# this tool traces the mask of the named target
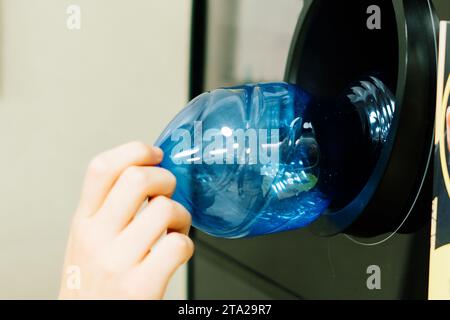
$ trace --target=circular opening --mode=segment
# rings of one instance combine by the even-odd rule
[[[335,100],[351,83],[367,76],[376,76],[396,95],[397,105],[390,136],[373,167],[372,174],[365,177],[364,183],[357,185],[354,199],[343,203],[334,203],[329,211],[311,226],[312,231],[321,235],[331,235],[344,231],[349,234],[364,237],[372,237],[393,231],[412,232],[422,227],[428,219],[428,211],[432,196],[430,163],[433,148],[434,110],[436,87],[437,50],[436,35],[438,24],[433,7],[429,1],[415,0],[392,1],[386,0],[350,0],[343,2],[323,0],[305,0],[305,8],[299,21],[292,45],[286,72],[286,81],[297,84],[320,99]],[[369,15],[367,8],[377,4],[381,13],[381,30],[371,30],[366,26]]]
[[[327,101],[336,101],[352,83],[370,76],[374,76],[382,81],[392,92],[396,92],[399,82],[399,68],[399,51],[400,51],[396,11],[391,1],[373,1],[359,0],[347,1],[345,5],[337,1],[317,0],[307,2],[304,16],[300,19],[293,45],[286,75],[289,82],[297,84],[320,100]],[[313,228],[318,227],[319,233],[332,234],[344,230],[360,215],[375,192],[387,166],[397,126],[398,109],[392,127],[392,134],[375,162],[369,166],[365,165],[355,166],[366,160],[348,161],[351,165],[342,168],[342,177],[330,208]],[[380,8],[382,29],[371,29],[366,25],[371,14],[366,12],[374,3]],[[331,220],[326,217],[335,216]]]
[[[399,51],[397,25],[395,10],[391,1],[376,1],[358,0],[346,1],[345,5],[338,1],[316,0],[309,3],[305,11],[305,15],[300,23],[296,37],[287,74],[288,81],[298,85],[320,99],[335,99],[351,83],[368,75],[377,76],[393,93],[397,88]],[[382,27],[378,30],[370,30],[367,26],[367,21],[371,15],[367,13],[367,8],[375,3],[380,7]]]

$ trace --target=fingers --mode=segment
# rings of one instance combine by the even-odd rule
[[[447,143],[448,149],[450,152],[450,106],[447,110],[446,119],[447,138]]]
[[[164,169],[156,167],[129,167],[123,173],[116,182],[107,196],[102,206],[96,216],[96,219],[103,219],[105,222],[105,226],[115,232],[120,232],[130,221],[136,214],[141,207],[144,201],[149,197],[160,195],[171,196],[175,189],[176,183],[175,177],[168,171]]]
[[[159,164],[163,157],[162,151],[158,148],[149,146],[139,142],[131,142],[101,154],[91,161],[85,179],[81,195],[80,204],[78,210],[80,215],[89,216],[95,213],[102,204],[107,194],[108,194],[114,183],[126,168],[132,166],[143,166]]]
[[[151,200],[148,205],[119,235],[117,239],[120,249],[116,250],[118,255],[124,256],[124,260],[136,263],[140,261],[147,255],[151,248],[161,237],[167,230],[174,231],[187,235],[189,231],[191,223],[191,216],[187,210],[180,204],[166,197],[160,196]]]
[[[178,268],[185,263],[192,257],[194,250],[194,245],[191,239],[184,234],[173,232],[162,238],[145,258],[140,265],[136,267],[136,279],[140,279],[140,283],[135,285],[140,286],[158,288],[164,293],[170,279]]]

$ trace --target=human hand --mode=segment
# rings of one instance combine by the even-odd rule
[[[194,248],[192,241],[187,235],[191,224],[191,216],[182,205],[170,199],[176,184],[175,178],[169,171],[154,166],[162,160],[163,154],[161,150],[138,142],[133,142],[104,153],[92,160],[87,171],[79,205],[74,217],[67,247],[60,293],[60,299],[159,299],[163,297],[168,283],[174,272],[192,256]],[[141,208],[149,197],[149,204]]]

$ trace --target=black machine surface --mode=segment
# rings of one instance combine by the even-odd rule
[[[197,231],[193,234],[197,249],[189,268],[189,299],[275,299],[279,298],[332,299],[391,299],[427,297],[431,195],[432,149],[436,87],[437,43],[439,20],[450,19],[450,5],[449,1],[405,0],[339,0],[279,0],[204,0],[194,1],[191,62],[191,95],[195,96],[206,90],[246,82],[273,81],[282,80],[297,84],[323,99],[336,96],[351,82],[368,75],[376,75],[395,93],[399,105],[396,134],[392,141],[392,151],[385,158],[387,164],[376,183],[369,181],[354,203],[327,212],[322,218],[307,229],[250,239],[236,240],[215,239]],[[381,29],[369,29],[366,23],[373,5],[379,6],[381,14]],[[374,269],[379,271],[381,288],[368,287],[368,280]]]

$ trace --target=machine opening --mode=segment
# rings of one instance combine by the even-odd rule
[[[299,22],[299,26],[293,44],[286,74],[287,81],[294,83],[322,101],[335,101],[353,84],[358,86],[358,81],[373,77],[379,80],[395,94],[398,85],[399,71],[399,42],[396,12],[392,1],[352,0],[352,4],[343,6],[337,1],[317,0],[309,3],[304,15]],[[340,177],[333,182],[336,190],[330,207],[324,216],[337,215],[346,210],[341,220],[332,221],[340,226],[330,228],[336,232],[345,229],[359,216],[375,192],[387,166],[393,142],[389,140],[383,148],[375,158],[371,153],[370,146],[359,143],[354,157],[348,156],[350,150],[344,150],[348,157],[340,159]],[[374,4],[381,8],[381,29],[369,29],[366,22],[371,15],[367,9]],[[347,131],[345,139],[351,139],[352,133]],[[396,130],[392,127],[393,133],[388,139],[393,140]],[[344,104],[334,104],[334,108],[342,108]],[[393,127],[397,126],[394,114]],[[330,137],[323,138],[329,141]],[[330,132],[336,130],[330,128]]]

